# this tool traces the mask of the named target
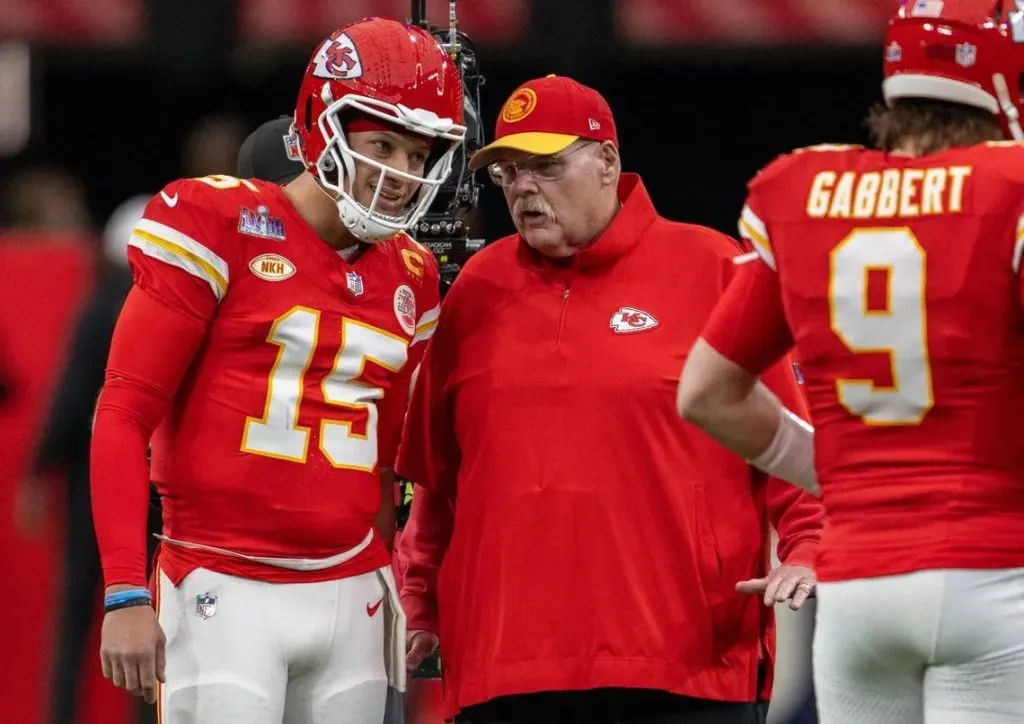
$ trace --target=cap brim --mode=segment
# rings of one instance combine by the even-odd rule
[[[550,155],[563,150],[578,140],[580,136],[551,133],[535,132],[527,132],[503,137],[482,148],[471,157],[469,164],[470,169],[475,171],[495,161],[501,154],[502,150],[515,150],[537,155]]]

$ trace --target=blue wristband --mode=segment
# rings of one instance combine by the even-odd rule
[[[149,603],[153,600],[148,589],[142,589],[140,588],[117,592],[105,596],[104,603],[104,608],[106,609],[112,606],[117,606],[121,604],[138,601],[145,601]]]

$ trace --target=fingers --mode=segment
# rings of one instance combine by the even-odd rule
[[[783,581],[783,576],[778,574],[777,570],[768,575],[768,582],[764,594],[763,601],[765,606],[771,606],[775,603],[779,589]]]
[[[101,646],[101,663],[105,677],[109,678],[116,687],[121,688],[136,696],[144,697],[148,703],[155,703],[159,684],[164,679],[166,638],[157,621],[153,610],[148,607],[137,606],[108,612],[104,619]]]
[[[111,680],[115,687],[121,688],[125,688],[126,681],[126,677],[122,661],[118,658],[112,659],[111,666],[112,673]]]
[[[429,632],[423,631],[417,631],[411,637],[407,653],[406,664],[407,670],[411,671],[417,668],[422,662],[425,659],[432,654],[437,645],[437,640],[435,635]]]
[[[766,577],[745,580],[736,584],[736,590],[740,593],[750,595],[763,594],[763,602],[766,607],[787,601],[793,610],[798,610],[814,593],[816,582],[813,570],[802,566],[782,566],[770,572]]]
[[[165,668],[166,670],[166,637],[162,632],[157,644],[155,660],[156,666],[156,678],[161,683],[166,683]]]
[[[789,605],[792,610],[799,610],[814,591],[814,585],[807,581],[803,581],[796,587],[796,591]]]
[[[147,703],[155,703],[157,682],[156,667],[157,667],[155,650],[152,654],[144,655],[139,659],[138,670],[139,691],[137,693],[143,697]]]
[[[124,674],[124,688],[130,693],[137,696],[141,693],[140,687],[139,664],[139,659],[135,657],[126,657],[122,662],[122,666]]]
[[[737,592],[749,595],[759,595],[765,592],[768,580],[767,578],[757,578],[739,582],[736,585]]]

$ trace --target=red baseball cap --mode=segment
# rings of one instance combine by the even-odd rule
[[[559,152],[581,138],[599,141],[610,141],[618,145],[614,118],[607,102],[600,93],[568,77],[550,75],[543,78],[528,81],[511,94],[503,106],[496,125],[495,140],[475,153],[470,160],[470,169],[476,170],[492,163],[503,149],[514,149],[532,154],[547,155]]]

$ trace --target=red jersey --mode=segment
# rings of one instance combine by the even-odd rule
[[[912,159],[854,147],[816,147],[780,158],[753,179],[739,226],[761,259],[745,266],[704,333],[710,345],[756,374],[795,341],[815,429],[816,461],[827,517],[817,575],[824,581],[942,568],[988,568],[1024,566],[1024,460],[1018,443],[1024,432],[1024,320],[1020,268],[1024,221],[1024,146],[994,142]]]
[[[550,260],[535,253],[516,235],[489,244],[466,265],[444,301],[439,328],[424,358],[409,410],[397,471],[421,485],[401,542],[400,563],[405,573],[402,596],[410,627],[439,631],[445,675],[446,716],[493,697],[537,691],[617,687],[643,687],[720,700],[754,701],[759,660],[772,657],[771,614],[758,599],[736,593],[736,582],[764,574],[768,563],[769,520],[779,527],[781,561],[813,565],[822,512],[818,502],[791,485],[766,477],[677,415],[674,399],[684,361],[731,273],[738,244],[721,233],[660,218],[638,176],[624,173],[619,187],[620,213],[593,245],[568,260]],[[765,379],[788,404],[800,409],[800,393],[789,364],[778,365]]]
[[[198,321],[203,331],[198,339],[165,339],[156,328],[136,345],[195,345],[161,423],[152,440],[152,476],[162,497],[164,522],[161,568],[176,582],[198,565],[234,575],[274,581],[321,580],[357,574],[388,564],[387,551],[370,529],[381,504],[379,469],[393,465],[412,372],[436,323],[439,301],[438,272],[431,253],[403,234],[371,246],[350,262],[320,239],[276,184],[225,177],[174,181],[150,201],[130,240],[129,257],[138,294]],[[131,546],[98,526],[108,584],[138,576],[137,564],[125,571],[119,548]],[[154,371],[131,361],[116,362],[113,352],[108,376],[138,378],[153,385],[173,387],[173,381],[147,379]],[[101,477],[93,484],[113,492],[121,483]],[[100,505],[119,505],[100,495]]]

